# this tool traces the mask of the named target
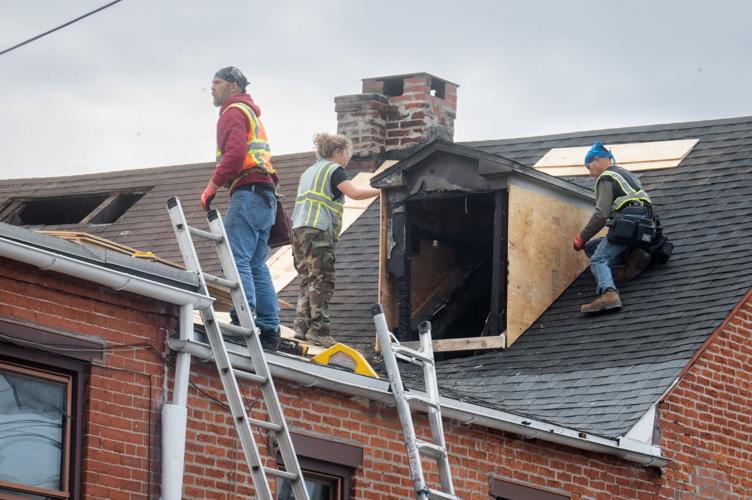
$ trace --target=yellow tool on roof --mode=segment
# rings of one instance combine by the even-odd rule
[[[337,343],[312,358],[312,361],[324,365],[331,365],[338,366],[352,370],[354,373],[374,378],[380,378],[360,352],[344,344]]]

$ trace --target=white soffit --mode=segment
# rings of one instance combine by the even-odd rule
[[[690,152],[700,139],[681,140],[605,145],[614,155],[617,165],[631,171],[639,171],[670,168],[677,167]],[[587,170],[584,166],[583,160],[591,146],[583,147],[555,148],[548,151],[533,167],[538,170],[554,176],[576,176],[587,175]]]
[[[267,261],[276,292],[278,293],[294,280],[297,274],[293,264],[292,249],[290,245],[287,245],[278,249]],[[343,213],[342,227],[341,232],[343,233],[360,217],[376,198],[361,200],[353,200],[346,197]],[[351,181],[358,187],[363,188],[370,186],[369,182],[372,177],[398,162],[394,160],[386,160],[374,173],[362,172],[358,173]]]

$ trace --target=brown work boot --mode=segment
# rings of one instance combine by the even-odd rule
[[[581,312],[586,313],[595,313],[604,311],[621,309],[622,305],[618,291],[614,289],[609,289],[591,303],[582,305],[581,308]]]
[[[305,340],[310,343],[318,345],[327,348],[337,343],[335,339],[330,336],[323,336],[315,335],[311,333],[307,333],[305,336]]]
[[[304,340],[306,334],[298,331],[296,330],[293,336],[294,339],[300,340]]]
[[[650,254],[641,248],[635,248],[630,250],[623,267],[613,271],[612,274],[614,280],[622,283],[630,281],[634,279],[642,273],[650,265],[652,258]]]

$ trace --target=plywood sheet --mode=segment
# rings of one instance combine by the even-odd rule
[[[589,261],[583,252],[574,252],[571,242],[587,221],[593,209],[581,204],[574,204],[570,201],[532,188],[513,184],[509,191],[508,250],[507,331],[507,346],[511,345],[554,301],[588,265]]]
[[[631,171],[638,171],[671,168],[677,167],[695,146],[700,139],[688,139],[684,140],[662,141],[653,142],[606,145],[604,146],[613,153],[618,165]],[[587,169],[584,168],[583,159],[591,146],[583,147],[559,148],[552,149],[534,165],[534,168],[554,176],[569,176],[588,175]]]
[[[476,337],[453,339],[442,339],[432,340],[432,347],[434,352],[465,351],[470,350],[500,349],[505,347],[505,335],[503,334],[484,337]],[[412,341],[410,342],[401,342],[402,345],[419,351],[421,346],[419,341]]]

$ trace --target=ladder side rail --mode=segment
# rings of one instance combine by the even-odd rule
[[[207,332],[207,336],[217,365],[219,374],[229,405],[232,417],[252,476],[258,497],[265,500],[272,500],[273,498],[265,469],[261,462],[261,457],[250,427],[250,420],[241,397],[240,387],[234,374],[229,356],[221,333],[213,317],[212,311],[202,311],[201,315]]]
[[[208,308],[200,311],[222,384],[228,400],[234,424],[238,433],[241,443],[258,495],[265,500],[272,499],[270,487],[263,468],[260,463],[260,455],[248,423],[245,407],[240,397],[240,391],[233,373],[229,356],[220,331],[213,315],[213,308],[210,304]],[[200,281],[201,292],[206,294],[207,289],[194,244],[190,236],[188,226],[182,208],[178,199],[174,197],[168,200],[168,209],[181,253],[188,269],[197,273]]]
[[[249,308],[244,288],[234,259],[221,216],[216,210],[211,210],[207,216],[211,233],[223,236],[221,241],[216,244],[224,274],[231,281],[239,284],[231,293],[238,318],[242,327],[249,329],[254,333],[244,336],[255,374],[266,378],[266,383],[261,386],[261,390],[270,421],[275,424],[281,426],[281,431],[275,434],[276,440],[283,463],[287,471],[297,475],[297,479],[290,481],[295,499],[302,500],[309,500],[302,471],[292,443],[292,439],[286,422],[273,380],[264,355],[257,329]]]
[[[427,491],[421,460],[416,441],[416,436],[409,405],[405,397],[403,385],[396,358],[392,349],[392,342],[384,314],[381,305],[374,305],[371,310],[379,339],[379,343],[397,408],[400,421],[404,433],[411,473],[417,498],[421,500],[427,498],[426,489]]]
[[[431,358],[432,362],[424,364],[423,368],[426,387],[425,388],[429,398],[436,403],[436,407],[429,407],[428,412],[429,422],[431,429],[433,443],[447,452],[442,457],[437,459],[437,463],[443,492],[451,495],[455,494],[448,458],[448,453],[444,436],[443,423],[440,408],[440,398],[437,381],[432,343],[431,326],[430,322],[424,321],[419,326],[419,333],[421,345],[421,352],[426,356]]]
[[[208,295],[208,289],[198,259],[193,242],[190,236],[189,229],[182,207],[178,198],[174,197],[169,199],[167,203],[168,211],[181,255],[188,271],[198,274],[200,288],[199,293]]]

